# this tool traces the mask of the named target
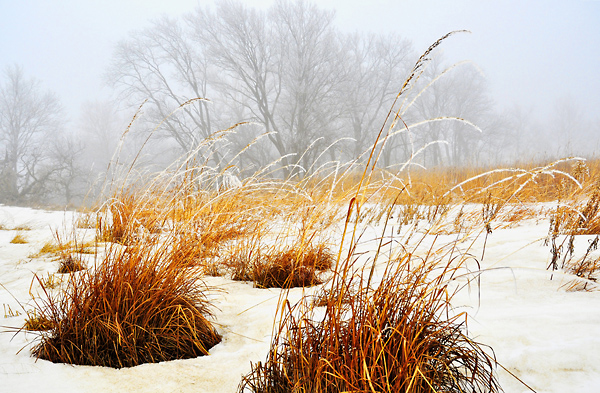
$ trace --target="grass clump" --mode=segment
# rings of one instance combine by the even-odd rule
[[[284,248],[274,247],[263,249],[253,249],[249,252],[243,253],[237,250],[228,262],[234,280],[247,281],[252,281],[257,288],[290,288],[316,285],[322,282],[319,276],[320,272],[331,268],[335,258],[324,243],[303,245],[298,243]]]
[[[347,267],[333,281],[329,297],[322,299],[319,308],[306,300],[293,307],[287,305],[266,362],[253,365],[251,373],[245,376],[239,387],[240,392],[287,392],[296,391],[319,392],[496,392],[500,390],[493,373],[495,362],[481,347],[465,335],[465,315],[449,316],[451,294],[444,280],[452,271],[446,270],[432,278],[435,268],[430,264],[412,261],[408,254],[395,263],[396,267],[387,272],[379,284],[371,286],[366,274],[350,275]],[[345,296],[351,287],[353,296]]]
[[[61,274],[73,273],[79,271],[86,269],[86,265],[84,261],[79,257],[71,254],[68,254],[59,258],[59,267],[57,272]]]
[[[63,247],[53,242],[46,242],[41,248],[38,252],[38,253],[34,255],[34,257],[41,256],[47,254],[53,254],[58,255],[63,249]]]
[[[207,355],[210,348],[220,342],[220,337],[209,321],[209,306],[205,296],[205,288],[199,283],[193,270],[180,268],[170,263],[167,252],[155,243],[148,241],[129,245],[125,248],[119,245],[110,246],[103,262],[79,275],[71,276],[66,289],[55,296],[49,296],[39,305],[38,314],[51,322],[53,329],[42,333],[39,342],[32,351],[35,356],[54,362],[122,368],[142,364]]]

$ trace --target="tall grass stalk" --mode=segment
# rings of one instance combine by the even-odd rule
[[[430,252],[421,260],[402,249],[399,257],[388,256],[382,272],[374,279],[383,245],[383,239],[397,195],[386,215],[384,230],[371,267],[355,268],[360,259],[356,253],[358,238],[358,224],[379,157],[387,139],[398,122],[408,127],[401,117],[401,109],[393,110],[405,92],[421,74],[430,54],[449,34],[437,41],[420,57],[396,98],[374,143],[356,187],[349,196],[348,207],[333,275],[323,299],[316,303],[305,298],[293,306],[284,295],[279,301],[280,321],[275,326],[271,348],[265,362],[254,364],[239,386],[239,391],[264,392],[289,392],[294,391],[317,392],[495,392],[500,390],[494,375],[495,360],[478,344],[468,338],[465,331],[466,315],[451,315],[450,300],[453,294],[448,281],[462,264],[453,257],[444,263]],[[393,121],[388,131],[384,132],[385,125],[391,117]],[[343,244],[349,232],[349,243]],[[343,258],[344,245],[348,251]],[[352,223],[353,213],[357,218]]]

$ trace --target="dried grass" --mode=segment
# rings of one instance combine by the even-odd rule
[[[243,281],[252,281],[257,288],[288,288],[310,286],[322,283],[320,273],[331,268],[335,260],[333,255],[325,243],[311,244],[303,244],[298,242],[290,246],[284,247],[275,246],[268,248],[250,247],[248,252],[242,252],[236,249],[225,263],[230,272],[233,279]]]
[[[51,322],[53,330],[41,334],[40,341],[32,351],[36,357],[56,362],[84,365],[95,365],[120,368],[147,363],[207,355],[209,349],[220,341],[220,337],[209,321],[209,305],[205,297],[206,288],[198,282],[196,274],[193,270],[181,268],[170,263],[168,256],[155,242],[140,242],[124,248],[117,245],[108,248],[104,261],[96,266],[70,278],[66,289],[57,295],[47,297],[38,307],[40,317]]]
[[[495,392],[500,390],[494,375],[495,360],[465,334],[466,315],[450,315],[452,294],[447,281],[458,268],[435,260],[416,260],[406,251],[397,259],[389,259],[381,278],[373,278],[383,242],[382,238],[370,271],[354,267],[359,222],[364,219],[364,203],[372,196],[370,192],[375,165],[385,142],[403,113],[401,108],[387,115],[393,124],[386,134],[382,128],[372,148],[363,173],[357,180],[354,196],[349,200],[345,224],[329,290],[316,301],[305,298],[292,306],[284,296],[280,301],[281,316],[266,361],[252,365],[252,371],[243,378],[237,391],[266,392]],[[448,35],[436,42],[420,57],[391,108],[421,75],[431,53]],[[407,190],[404,186],[393,192],[393,200],[377,220],[384,219],[386,227],[395,208]],[[400,218],[404,222],[422,219],[418,209],[404,207]],[[345,245],[348,255],[342,258]]]
[[[28,241],[24,234],[23,234],[19,232],[15,234],[15,235],[10,242],[12,244],[27,244],[28,242]]]
[[[331,284],[333,289],[316,304],[306,300],[294,306],[286,302],[282,304],[285,309],[266,362],[254,364],[251,373],[245,376],[238,391],[265,392],[288,392],[292,391],[333,392],[351,391],[356,392],[495,392],[500,390],[493,373],[496,362],[479,345],[466,336],[466,315],[449,316],[451,294],[443,279],[452,273],[448,270],[441,273],[425,261],[411,262],[408,254],[390,265],[396,266],[375,286],[368,285],[368,274],[354,275],[339,273]]]

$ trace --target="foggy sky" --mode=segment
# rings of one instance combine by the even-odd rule
[[[589,119],[597,121],[600,102],[600,1],[504,0],[487,1],[475,0],[377,0],[373,1],[345,0],[322,0],[316,2],[321,8],[336,9],[336,24],[344,31],[397,32],[412,41],[416,50],[422,52],[439,37],[452,30],[467,29],[473,33],[456,35],[443,45],[444,56],[450,61],[471,60],[479,66],[489,80],[492,96],[501,108],[516,104],[532,112],[532,116],[548,116],[558,100],[568,97],[580,106]],[[164,14],[178,16],[210,1],[183,0],[0,0],[0,70],[11,64],[22,64],[26,77],[38,78],[45,87],[57,93],[71,119],[76,119],[83,101],[109,97],[111,91],[103,85],[102,75],[110,61],[115,44],[132,30],[144,28],[149,20]],[[266,9],[273,2],[269,0],[253,0],[244,3]]]

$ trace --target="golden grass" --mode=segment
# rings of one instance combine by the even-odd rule
[[[41,334],[40,341],[33,350],[34,356],[51,361],[83,365],[96,365],[120,368],[133,366],[144,363],[196,357],[208,354],[208,350],[220,341],[220,336],[208,321],[209,307],[204,294],[205,290],[193,270],[181,268],[170,263],[166,252],[151,241],[144,241],[124,247],[116,245],[110,247],[104,260],[94,268],[71,277],[65,290],[54,296],[49,296],[38,306],[40,318],[50,321],[53,330]]]
[[[500,391],[492,372],[496,362],[476,343],[465,335],[465,315],[448,316],[450,295],[442,274],[435,272],[433,266],[422,261],[412,265],[408,254],[398,260],[393,262],[394,266],[380,283],[371,286],[368,282],[369,273],[342,277],[339,273],[332,283],[332,296],[325,297],[319,308],[307,301],[293,306],[284,303],[285,309],[266,362],[254,364],[251,373],[245,376],[238,391],[265,392],[288,392],[292,391],[333,392],[353,391],[360,392],[433,392]],[[354,289],[351,296],[345,296],[351,285]]]
[[[329,290],[316,302],[305,299],[293,306],[282,296],[279,306],[281,314],[267,359],[252,366],[252,371],[243,378],[238,391],[263,392],[440,392],[495,392],[500,390],[494,375],[495,360],[484,351],[481,346],[467,337],[464,328],[466,315],[452,316],[450,302],[452,295],[447,283],[461,264],[450,257],[456,267],[438,260],[417,259],[403,249],[399,258],[389,258],[381,277],[375,277],[376,262],[382,250],[382,237],[370,270],[354,267],[356,245],[360,237],[358,224],[366,219],[365,201],[391,201],[379,207],[386,213],[373,215],[368,219],[388,225],[397,209],[402,225],[421,220],[427,214],[414,203],[414,198],[425,198],[417,192],[410,194],[410,184],[402,182],[394,187],[376,187],[379,195],[370,193],[376,173],[373,169],[379,156],[378,141],[385,141],[387,135],[382,127],[364,169],[348,202],[345,224]],[[432,45],[418,61],[395,101],[411,86],[412,80],[419,77],[431,51],[444,40],[445,36]],[[401,119],[399,110],[388,115],[394,123]],[[436,195],[435,206],[444,199],[429,191],[428,196]],[[435,209],[429,214],[432,221],[441,210]],[[347,256],[341,257],[346,248]]]
[[[231,273],[232,280],[252,281],[257,288],[290,288],[316,285],[321,283],[320,273],[331,268],[335,260],[334,256],[325,243],[307,244],[297,242],[289,246],[276,246],[264,248],[242,245],[243,250],[239,249],[234,250],[224,263]]]
[[[39,251],[29,256],[32,258],[37,258],[49,254],[55,257],[63,257],[71,253],[86,254],[95,254],[98,244],[93,241],[82,242],[74,241],[62,242],[59,238],[60,244],[54,241],[50,241],[43,244]]]
[[[10,242],[12,244],[24,244],[28,243],[28,241],[25,236],[25,235],[21,233],[17,233],[12,239]]]
[[[43,315],[38,315],[35,309],[27,312],[27,317],[24,324],[23,329],[30,331],[47,331],[52,330],[55,326],[52,320]]]
[[[355,392],[495,392],[500,390],[493,370],[497,364],[486,348],[467,337],[466,314],[453,315],[451,304],[453,293],[448,280],[462,268],[460,258],[442,258],[433,249],[422,259],[403,249],[399,256],[377,263],[384,243],[382,235],[371,271],[354,265],[361,257],[355,250],[360,237],[359,224],[408,227],[408,237],[428,234],[490,232],[504,225],[513,225],[542,214],[529,204],[559,200],[570,201],[555,212],[552,250],[557,250],[556,237],[565,231],[572,235],[600,231],[598,188],[589,187],[600,178],[600,162],[566,159],[547,164],[533,163],[510,169],[488,168],[458,168],[393,172],[377,167],[377,158],[388,134],[382,127],[366,163],[343,165],[310,173],[303,179],[272,179],[265,167],[233,188],[214,187],[221,172],[189,157],[178,167],[144,179],[118,184],[108,200],[76,221],[77,228],[96,228],[97,241],[106,242],[105,253],[90,269],[68,277],[65,289],[40,301],[31,325],[51,328],[42,332],[33,355],[55,362],[120,367],[205,355],[221,338],[210,322],[210,308],[201,279],[203,274],[226,275],[237,280],[253,281],[257,288],[289,288],[324,283],[317,300],[304,298],[296,305],[290,304],[283,290],[278,309],[281,317],[274,325],[274,336],[267,360],[254,365],[239,387],[254,392]],[[57,235],[58,245],[45,245],[39,253],[56,253],[66,265],[77,265],[77,255],[89,249],[75,243],[61,244]],[[571,265],[571,274],[589,281],[596,279],[598,262],[585,257]],[[410,88],[437,42],[421,57],[396,100]],[[337,256],[321,236],[329,230],[337,234]],[[394,124],[402,122],[400,109],[387,115]],[[375,277],[375,268],[384,265],[384,274]],[[463,209],[466,204],[479,204],[481,209]],[[40,280],[43,289],[52,286],[48,281]],[[205,146],[214,146],[210,137]]]
[[[20,314],[22,313],[18,310],[13,310],[9,304],[3,303],[4,314],[4,318],[10,318],[18,316],[22,315]]]

